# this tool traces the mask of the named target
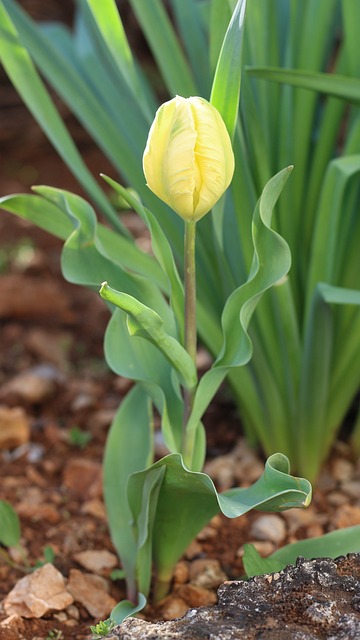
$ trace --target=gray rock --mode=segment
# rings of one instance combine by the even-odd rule
[[[126,620],[107,636],[108,640],[174,640],[178,639],[189,640],[288,640],[354,640],[360,638],[360,554],[351,554],[334,560],[324,558],[308,560],[299,557],[298,562],[277,573],[258,576],[246,581],[225,582],[218,590],[218,605],[189,610],[184,617],[168,622],[151,623],[133,618]]]

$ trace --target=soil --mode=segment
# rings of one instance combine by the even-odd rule
[[[64,282],[59,265],[61,243],[27,223],[0,211],[0,403],[5,409],[20,408],[30,427],[29,438],[20,446],[8,445],[0,451],[0,499],[9,501],[18,512],[21,522],[21,539],[30,566],[44,558],[44,550],[50,546],[54,553],[54,564],[66,579],[74,568],[86,572],[74,555],[87,550],[107,550],[114,553],[107,529],[101,494],[100,470],[105,438],[112,416],[130,384],[110,372],[104,362],[102,341],[109,314],[97,295]],[[0,99],[3,122],[0,163],[0,194],[29,191],[30,184],[49,184],[82,193],[75,181],[21,105],[14,92],[2,78]],[[284,535],[277,539],[257,539],[259,549],[265,553],[294,540],[321,534],[339,527],[360,524],[360,502],[359,498],[360,462],[353,460],[347,443],[338,442],[314,492],[313,503],[307,511],[275,516],[284,522]],[[244,574],[241,558],[242,544],[254,541],[254,523],[263,514],[252,513],[237,520],[230,520],[217,516],[189,549],[179,566],[173,596],[187,607],[196,606],[188,593],[179,599],[179,586],[188,584],[190,567],[198,560],[217,559],[224,579],[235,579]],[[233,455],[240,448],[255,470],[259,468],[261,456],[248,451],[242,437],[241,427],[226,389],[222,389],[205,417],[209,451],[209,471],[220,488],[244,484],[250,480],[246,466],[234,477],[226,473]],[[78,640],[90,637],[89,627],[98,620],[80,603],[75,601],[75,608],[63,615],[50,613],[39,619],[23,619],[22,631],[15,633],[14,638],[74,638]],[[95,175],[110,171],[108,164],[62,106],[63,113],[88,164]],[[12,567],[0,559],[0,603],[27,571],[14,550],[12,559],[16,566]],[[109,572],[104,572],[111,595],[117,602],[125,596],[123,581],[108,579]],[[163,607],[145,610],[145,619],[154,620],[172,617],[169,610]],[[77,472],[85,460],[93,481],[79,489]],[[131,215],[127,222],[142,240],[144,232]],[[208,605],[215,600],[216,586],[208,590]],[[27,384],[16,384],[17,376],[27,373]],[[10,631],[0,631],[0,639],[13,640]],[[39,378],[44,382],[42,390],[34,389]],[[0,604],[0,623],[7,617]],[[174,613],[182,615],[181,606]]]

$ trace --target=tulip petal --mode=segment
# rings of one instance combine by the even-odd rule
[[[143,167],[148,186],[156,195],[173,208],[175,212],[186,220],[198,220],[210,210],[230,184],[234,169],[234,158],[230,139],[224,123],[218,111],[205,99],[198,97],[184,98],[178,96],[163,104],[158,110],[150,130],[143,160]]]

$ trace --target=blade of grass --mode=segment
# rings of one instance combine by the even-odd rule
[[[166,11],[163,3],[158,0],[154,0],[150,3],[146,0],[129,0],[132,8],[147,40],[169,92],[172,96],[177,94],[187,97],[193,95],[197,95],[197,90],[190,68],[180,47],[169,17]]]

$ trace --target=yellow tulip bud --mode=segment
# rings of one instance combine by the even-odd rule
[[[197,221],[211,209],[228,187],[232,179],[234,170],[234,158],[230,138],[220,113],[207,101],[200,97],[185,98],[178,96],[163,104],[158,110],[150,130],[143,158],[143,168],[148,187],[186,221]]]

